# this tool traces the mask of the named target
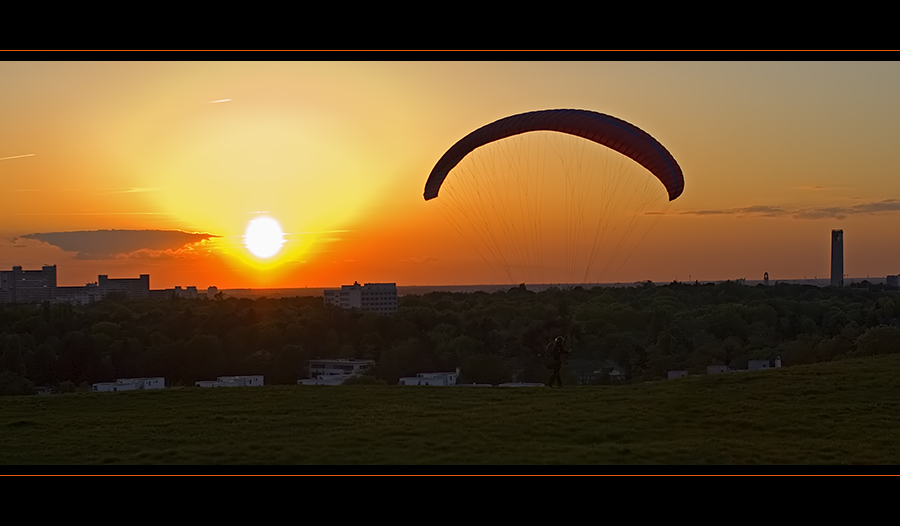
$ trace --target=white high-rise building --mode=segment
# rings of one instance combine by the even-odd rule
[[[331,305],[346,309],[354,308],[366,311],[371,311],[386,314],[391,314],[397,312],[398,300],[396,283],[368,283],[361,285],[357,281],[352,285],[345,285],[338,289],[324,289],[324,301],[326,305]]]
[[[21,266],[13,266],[11,271],[0,271],[0,302],[7,303],[26,303],[46,301],[54,298],[57,285],[57,270],[56,265],[45,265],[39,270],[23,270]]]

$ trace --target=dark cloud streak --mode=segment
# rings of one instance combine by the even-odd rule
[[[885,199],[881,201],[857,204],[852,206],[807,208],[791,210],[773,206],[761,205],[728,209],[698,210],[691,210],[680,212],[684,215],[728,215],[766,217],[791,217],[797,219],[844,219],[850,215],[874,214],[900,212],[900,200],[894,199]]]
[[[36,233],[20,236],[20,238],[38,240],[60,248],[65,252],[76,252],[75,259],[90,260],[111,259],[140,251],[172,251],[213,238],[221,237],[212,234],[204,233],[193,233],[174,230],[97,230],[87,231]]]

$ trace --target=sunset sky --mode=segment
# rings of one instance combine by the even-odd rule
[[[199,288],[330,287],[355,281],[423,285],[506,283],[439,212],[436,202],[423,200],[424,183],[439,157],[460,138],[485,124],[509,115],[541,109],[578,108],[609,114],[639,126],[665,145],[684,171],[685,192],[671,204],[616,275],[602,281],[763,279],[828,277],[832,228],[845,230],[845,272],[852,278],[900,273],[900,156],[900,62],[831,62],[429,61],[264,61],[6,61],[0,62],[0,170],[4,200],[0,213],[0,269],[57,264],[59,286],[96,282],[98,273],[118,278],[150,274],[152,289],[194,285]],[[244,245],[247,223],[262,216],[275,219],[284,231],[284,244],[274,257],[259,258]],[[106,230],[142,231],[122,236]]]

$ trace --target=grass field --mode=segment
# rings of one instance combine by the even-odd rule
[[[466,388],[378,386],[269,386],[257,388],[188,388],[110,393],[86,393],[0,398],[0,465],[217,464],[246,465],[485,465],[720,464],[900,464],[900,355],[880,357],[763,371],[689,377],[636,385],[550,388]]]

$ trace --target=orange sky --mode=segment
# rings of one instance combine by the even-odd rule
[[[512,114],[542,109],[578,108],[611,114],[643,128],[667,147],[685,172],[685,191],[662,216],[619,272],[600,281],[752,279],[828,276],[831,228],[845,231],[845,270],[852,278],[900,273],[900,244],[895,242],[900,206],[900,184],[893,144],[900,135],[900,64],[893,62],[527,62],[402,62],[302,61],[218,62],[0,61],[0,176],[4,182],[0,227],[0,269],[57,264],[59,285],[81,285],[104,273],[115,278],[151,274],[151,289],[187,286],[228,288],[337,286],[343,283],[384,281],[407,285],[474,284],[511,281],[497,274],[421,192],[434,163],[454,142],[482,125]],[[177,230],[217,236],[189,245],[111,247],[101,254],[46,243],[29,234],[97,230]],[[282,251],[266,261],[253,256],[242,243],[247,222],[262,215],[276,218],[286,234]],[[547,270],[547,282],[569,281],[573,278]]]

